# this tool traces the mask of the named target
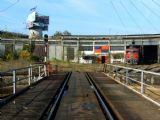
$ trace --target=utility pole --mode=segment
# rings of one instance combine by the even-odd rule
[[[44,62],[46,63],[48,60],[48,35],[46,33],[44,36],[45,48],[45,53]]]
[[[48,54],[48,35],[46,34],[44,35],[45,49],[45,55],[44,59],[45,67],[45,76],[47,76],[47,68]]]

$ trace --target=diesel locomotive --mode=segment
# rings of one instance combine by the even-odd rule
[[[139,53],[140,52],[139,49],[133,46],[130,46],[130,47],[126,49],[125,57],[127,65],[128,64],[138,64],[139,62],[139,56],[140,58]]]

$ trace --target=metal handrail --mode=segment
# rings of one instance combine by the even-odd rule
[[[28,83],[29,86],[31,83],[31,81],[35,82],[41,79],[46,76],[46,72],[47,74],[46,70],[47,70],[45,65],[41,64],[42,65],[31,65],[27,67],[20,68],[14,69],[9,70],[1,73],[0,76],[2,80],[6,77],[10,76],[11,78],[9,78],[10,82],[2,86],[2,90],[4,87],[8,87],[7,86],[12,84],[13,88],[13,94],[17,93],[16,92],[17,87],[15,86],[17,86],[17,82],[24,80],[26,80]],[[25,74],[25,76],[20,78],[19,80],[17,77],[19,74],[16,73],[19,71],[21,71],[24,70]],[[34,69],[35,70],[37,71],[37,75],[39,76],[35,77],[33,74]],[[22,75],[21,73],[20,75]],[[12,79],[12,82],[11,80]]]
[[[146,98],[153,102],[159,106],[160,106],[160,103],[156,101],[151,98],[146,96],[144,93],[145,89],[148,89],[146,88],[145,87],[145,86],[155,88],[154,86],[150,85],[145,83],[144,78],[144,74],[149,74],[153,75],[160,76],[160,73],[157,73],[149,71],[137,69],[126,67],[117,65],[107,64],[106,64],[108,67],[105,66],[105,72],[107,68],[107,71],[108,69],[110,73],[111,71],[111,69],[115,69],[116,70],[112,72],[116,74],[116,75],[120,75],[120,76],[124,77],[124,81],[126,81],[125,84],[125,86],[129,86],[128,81],[130,80],[136,82],[140,84],[140,92],[136,90],[136,92],[140,94]],[[132,78],[131,77],[129,74],[128,70],[130,70],[140,72],[139,79],[141,80],[137,81],[139,80]],[[118,73],[117,68],[121,68],[125,70],[124,73],[125,74],[122,74]]]
[[[149,71],[143,70],[132,68],[121,66],[109,64],[106,65],[108,65],[120,68],[122,68],[130,70],[134,70],[135,71],[147,73],[155,75],[160,75],[160,73],[153,72]]]

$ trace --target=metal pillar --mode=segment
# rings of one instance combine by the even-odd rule
[[[141,71],[141,94],[144,94],[144,73],[145,72]]]
[[[16,70],[13,70],[13,94],[17,93],[16,92]]]
[[[127,86],[129,82],[128,79],[128,69],[126,69],[126,82]]]
[[[31,68],[29,66],[28,71],[28,85],[32,84],[31,83]]]

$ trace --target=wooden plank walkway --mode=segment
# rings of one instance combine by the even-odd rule
[[[0,109],[0,120],[38,120],[50,101],[53,97],[56,91],[64,79],[66,73],[60,73],[58,74],[49,76],[44,80],[41,81],[41,82],[34,86],[30,87],[31,88],[24,93],[17,97],[1,108]]]
[[[67,92],[64,95],[60,104],[60,106],[56,115],[55,120],[106,120],[106,119],[99,105],[93,90],[90,85],[84,74],[79,72],[73,72],[71,76],[70,80],[68,84],[69,87]]]
[[[146,99],[130,90],[124,86],[121,85],[116,82],[112,79],[108,77],[102,73],[101,74],[97,73],[93,73],[90,75],[92,75],[95,80],[95,81],[105,96],[110,102],[111,103],[113,108],[121,115],[124,120],[160,120],[160,107],[152,103]]]

